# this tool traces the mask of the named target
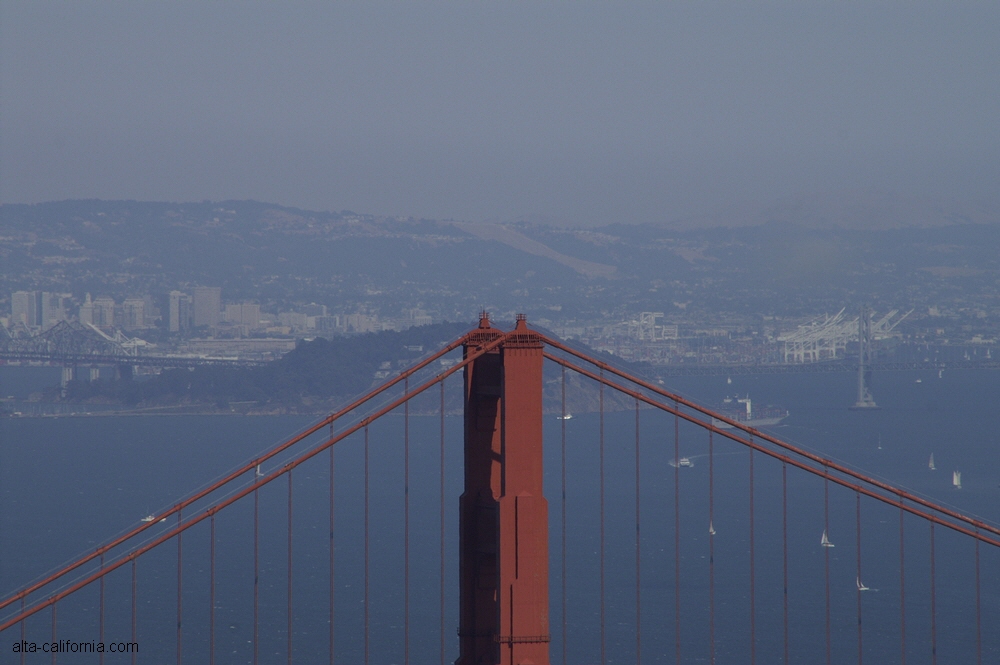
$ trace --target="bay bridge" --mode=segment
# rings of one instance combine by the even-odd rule
[[[1000,658],[1000,528],[728,417],[529,328],[523,316],[509,332],[496,328],[484,313],[477,327],[348,405],[84,555],[0,601],[0,644],[56,644],[87,629],[97,642],[124,633],[126,643],[158,644],[159,655],[46,651],[52,662],[288,662],[516,664],[581,663],[992,663]],[[462,381],[462,496],[447,495],[446,388]],[[567,411],[568,392],[582,381],[597,402],[590,420]],[[428,443],[426,414],[417,443],[415,413],[435,412],[434,445]],[[4,662],[35,662],[38,656],[4,649]],[[458,503],[457,538],[449,537],[446,515]],[[544,397],[558,402],[557,421],[545,420]],[[457,549],[457,585],[446,573]],[[559,490],[544,496],[546,472]]]

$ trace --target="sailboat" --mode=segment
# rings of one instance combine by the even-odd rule
[[[821,546],[826,547],[836,547],[833,543],[829,541],[827,531],[824,529],[821,540]]]
[[[259,463],[256,467],[255,474],[258,478],[263,476],[264,475],[261,470],[261,466]]]
[[[933,470],[932,471],[936,470],[936,468],[934,462],[934,456],[932,452],[930,455],[928,466],[929,470]]]
[[[953,471],[953,478],[952,482],[955,489],[962,489],[961,480],[961,471]]]
[[[151,514],[144,517],[140,520],[145,523],[151,522],[155,521],[155,516]]]
[[[856,578],[857,589],[859,592],[862,591],[867,591],[871,589],[860,582],[860,577]]]
[[[709,535],[714,536],[716,533],[712,522],[710,520]]]
[[[878,438],[877,449],[880,450],[882,449],[881,442],[881,436],[879,432]]]

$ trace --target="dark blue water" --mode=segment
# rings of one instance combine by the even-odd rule
[[[15,419],[0,420],[0,597],[73,557],[88,550],[308,424],[302,417],[182,417]],[[735,392],[787,407],[793,413],[774,434],[995,523],[1000,517],[1000,380],[993,372],[945,372],[940,379],[936,373],[904,372],[877,376],[874,393],[883,410],[853,413],[854,377],[845,374],[749,377],[680,379],[670,387],[710,405]],[[822,548],[823,482],[788,471],[790,649],[793,662],[824,662],[826,613],[825,556],[829,554],[833,663],[857,661],[855,494],[830,487],[830,537],[836,548]],[[674,663],[675,627],[673,419],[644,408],[640,414],[642,661]],[[600,662],[598,415],[577,413],[567,424],[567,622],[570,663]],[[371,429],[371,658],[373,663],[403,662],[403,508],[402,417],[389,417]],[[609,663],[636,662],[635,413],[617,412],[605,416],[605,636]],[[749,454],[718,437],[715,442],[715,643],[718,662],[749,663]],[[293,644],[296,663],[327,661],[329,585],[329,457],[324,453],[293,472]],[[439,419],[411,416],[410,656],[413,662],[439,662]],[[709,662],[708,435],[681,425],[680,452],[695,464],[680,470],[681,651],[683,662]],[[337,446],[335,479],[336,653],[339,662],[361,662],[363,642],[363,441],[357,435]],[[866,662],[900,663],[899,510],[866,500],[862,502],[862,581],[873,590],[861,594]],[[250,497],[225,510],[216,520],[216,656],[219,663],[247,663],[252,657],[253,502]],[[757,454],[754,460],[756,650],[758,662],[782,662],[781,464]],[[974,547],[941,527],[935,529],[938,663],[975,662]],[[282,478],[260,492],[260,661],[284,660],[286,647],[288,483]],[[141,558],[137,567],[139,662],[162,663],[176,660],[177,542],[171,541]],[[907,662],[931,662],[929,528],[914,518],[905,518]],[[183,542],[183,655],[187,662],[208,662],[208,522],[185,534]],[[449,417],[446,424],[446,660],[457,656],[457,497],[461,490],[461,419]],[[552,533],[552,661],[562,662],[559,420],[548,417],[546,475]],[[1000,661],[1000,552],[981,549],[984,662]],[[96,586],[58,604],[58,637],[82,641],[97,640]],[[106,586],[106,640],[129,640],[131,571],[128,566],[109,575]],[[48,639],[52,617],[46,613],[27,622],[28,639]],[[19,636],[15,629],[0,636],[0,662],[18,662],[9,647]],[[962,471],[963,490],[950,487],[953,470]],[[95,657],[61,656],[59,662],[97,662]],[[928,471],[927,460],[933,451],[938,471]]]

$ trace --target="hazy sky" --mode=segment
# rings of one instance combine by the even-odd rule
[[[874,187],[908,194],[931,193],[994,206],[1000,201],[1000,3],[932,2],[503,3],[469,2],[57,2],[2,0],[0,9],[0,201],[21,202],[94,197],[184,201],[250,198],[308,208],[474,220],[536,218],[578,224],[666,220],[727,206],[816,191]]]

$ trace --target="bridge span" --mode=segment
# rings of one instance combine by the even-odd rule
[[[1000,658],[1000,527],[738,422],[529,328],[522,316],[512,331],[496,329],[484,313],[479,326],[357,400],[86,554],[0,601],[0,644],[52,644],[87,629],[102,644],[112,628],[156,653],[87,654],[88,662],[181,662],[506,663],[824,663],[998,662]],[[462,497],[446,493],[446,385],[455,388],[462,372]],[[594,417],[567,412],[568,374],[585,381],[598,397]],[[559,418],[546,420],[542,395],[555,388]],[[419,441],[412,407],[437,407],[433,424],[422,415]],[[445,515],[458,503],[458,534],[450,537]],[[51,661],[83,662],[80,655],[58,652]],[[37,661],[21,651],[2,662]],[[446,572],[457,552],[456,582]],[[629,410],[608,413],[611,399]]]

